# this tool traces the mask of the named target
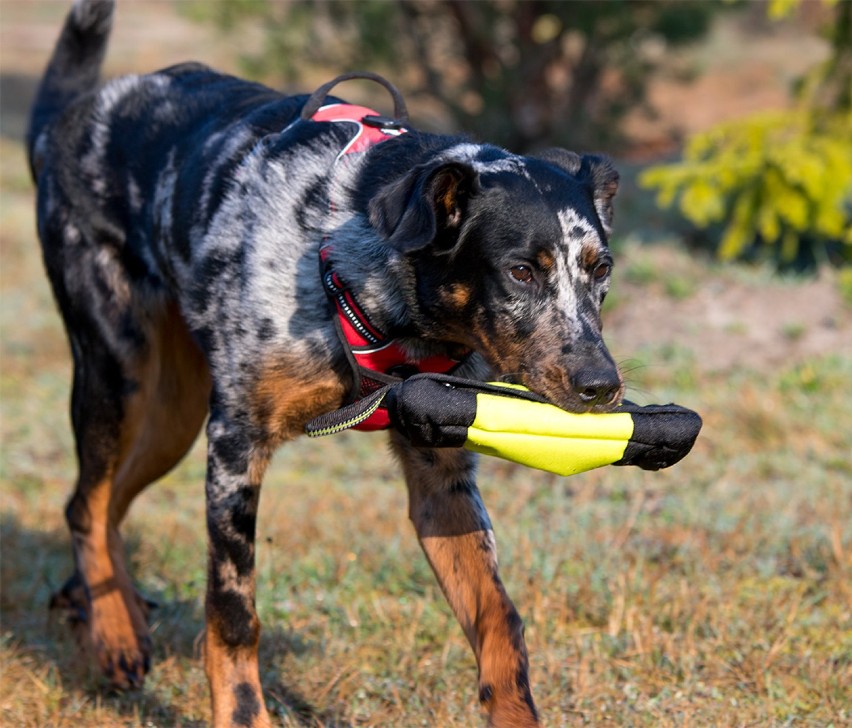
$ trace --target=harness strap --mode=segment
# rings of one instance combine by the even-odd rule
[[[310,96],[302,110],[301,117],[304,121],[314,119],[316,114],[324,104],[327,96],[333,87],[345,81],[359,79],[368,80],[378,83],[388,90],[394,102],[394,117],[391,121],[401,127],[408,123],[409,117],[406,105],[400,92],[393,84],[383,77],[375,73],[364,71],[357,71],[342,74],[316,89]],[[375,111],[371,114],[378,116]]]
[[[305,428],[306,434],[310,437],[317,437],[334,434],[350,428],[357,429],[378,413],[388,392],[394,387],[402,383],[403,379],[399,379],[394,383],[386,384],[372,393],[353,402],[341,408],[319,416],[310,421]]]
[[[436,356],[412,362],[397,341],[384,333],[372,323],[347,284],[333,269],[331,245],[326,240],[320,248],[320,273],[323,286],[336,311],[335,326],[353,374],[353,386],[349,396],[353,403],[345,408],[344,420],[348,423],[342,427],[332,426],[332,433],[350,427],[365,430],[387,429],[391,424],[387,411],[381,408],[382,399],[388,388],[419,372],[434,372],[447,373],[456,369],[468,356],[458,359]],[[373,146],[407,132],[408,113],[399,91],[382,77],[368,73],[353,73],[340,76],[317,89],[307,101],[301,113],[301,119],[324,122],[348,123],[354,125],[354,133],[334,161],[341,164],[347,156],[364,152]],[[363,78],[378,82],[390,92],[394,102],[395,119],[384,117],[368,107],[341,103],[324,104],[329,92],[336,84],[353,78]]]
[[[373,395],[382,392],[412,376],[423,372],[445,374],[453,373],[471,354],[466,352],[458,358],[439,355],[412,361],[396,340],[388,336],[372,323],[345,282],[334,271],[328,246],[320,250],[321,278],[326,292],[336,309],[334,325],[353,374],[353,383],[349,398],[355,407],[347,408],[344,418],[347,422],[350,414],[358,419],[331,431],[335,432],[352,427],[363,430],[388,429],[390,420],[385,409],[381,408],[381,398],[373,400]],[[370,408],[362,418],[358,405]]]

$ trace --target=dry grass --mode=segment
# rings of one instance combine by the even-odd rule
[[[634,397],[682,402],[703,412],[706,427],[694,453],[679,467],[657,474],[610,468],[565,480],[491,460],[482,463],[481,485],[497,529],[503,575],[526,622],[536,696],[546,725],[848,725],[852,719],[852,589],[849,582],[852,545],[852,467],[848,457],[852,428],[845,398],[852,372],[849,358],[825,356],[787,369],[707,377],[696,368],[702,352],[670,349],[656,352],[658,362],[632,372]],[[143,690],[127,695],[105,694],[61,625],[50,621],[45,604],[72,567],[61,513],[74,467],[66,410],[69,366],[64,340],[43,276],[32,230],[31,195],[18,146],[3,141],[2,232],[2,496],[2,617],[0,723],[11,726],[204,726],[209,718],[205,680],[198,652],[204,579],[203,444],[173,473],[139,500],[127,526],[129,555],[142,590],[161,604],[154,614],[155,665]],[[420,553],[406,516],[404,491],[380,435],[345,435],[282,449],[267,477],[259,526],[259,607],[265,627],[261,666],[270,709],[283,725],[477,725],[475,663]],[[626,293],[617,306],[631,305]]]
[[[677,400],[702,412],[706,428],[693,454],[675,469],[657,474],[610,468],[565,480],[489,459],[481,464],[481,486],[495,523],[505,581],[526,621],[535,693],[546,725],[616,726],[851,725],[852,721],[852,464],[852,424],[847,404],[852,360],[829,355],[780,368],[709,376],[700,371],[701,349],[668,348],[648,353],[650,364],[632,371],[634,394],[640,401]],[[154,614],[155,664],[143,691],[120,696],[103,692],[61,625],[51,621],[45,604],[72,567],[61,513],[75,465],[66,412],[69,365],[64,339],[43,275],[33,233],[32,200],[18,145],[2,141],[2,288],[2,421],[2,548],[0,724],[12,726],[202,726],[209,719],[206,686],[197,645],[203,622],[201,599],[204,577],[203,444],[174,472],[139,500],[127,526],[129,557],[142,590],[161,604]],[[270,708],[282,725],[477,726],[475,663],[432,578],[406,517],[405,493],[381,436],[344,434],[321,442],[301,442],[279,453],[267,478],[259,527],[259,607],[265,628],[260,666]],[[721,273],[703,271],[691,286],[710,286]],[[631,250],[635,260],[653,270],[653,253]],[[630,290],[615,305],[630,306]]]

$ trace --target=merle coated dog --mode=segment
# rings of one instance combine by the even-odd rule
[[[52,604],[73,610],[102,670],[115,687],[139,686],[150,664],[146,602],[136,593],[125,563],[119,527],[134,497],[182,459],[207,417],[206,519],[209,543],[205,652],[215,725],[268,726],[256,662],[260,627],[255,608],[254,537],[261,482],[273,448],[301,434],[307,420],[345,404],[356,377],[318,268],[321,248],[374,328],[390,337],[409,363],[468,352],[457,375],[518,382],[571,411],[605,411],[617,405],[624,391],[621,377],[601,338],[600,309],[609,284],[612,262],[607,246],[618,176],[606,158],[553,149],[529,158],[461,138],[384,127],[388,140],[355,151],[349,148],[361,123],[303,118],[307,96],[289,96],[191,63],[145,75],[98,81],[113,15],[112,0],[77,0],[66,21],[35,101],[28,138],[44,260],[70,340],[74,369],[71,411],[79,462],[78,480],[66,510],[76,569]],[[495,541],[475,480],[475,456],[461,449],[419,450],[395,433],[390,438],[408,485],[411,520],[430,564],[476,655],[482,706],[495,726],[537,725],[522,623],[498,576]]]

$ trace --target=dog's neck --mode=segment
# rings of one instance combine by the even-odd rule
[[[433,338],[420,331],[412,314],[416,307],[416,280],[410,263],[403,254],[388,245],[369,222],[368,211],[359,207],[351,193],[357,184],[363,165],[369,162],[369,152],[345,164],[335,165],[329,189],[329,213],[322,230],[322,245],[327,246],[325,255],[357,301],[360,308],[372,324],[406,351],[413,361],[435,356],[458,357],[463,347],[456,343]]]

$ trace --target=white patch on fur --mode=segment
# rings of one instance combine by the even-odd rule
[[[336,152],[325,145],[299,145],[279,157],[269,158],[260,143],[244,159],[234,173],[233,184],[206,231],[193,231],[192,267],[187,280],[188,287],[206,284],[201,276],[206,261],[212,259],[228,261],[219,280],[210,282],[217,292],[204,310],[193,309],[193,299],[187,298],[184,309],[193,328],[207,328],[215,338],[213,365],[223,379],[238,376],[242,365],[262,364],[257,355],[274,353],[299,362],[302,367],[321,369],[326,364],[310,354],[312,347],[337,345],[326,298],[319,284],[319,247],[323,235],[317,226],[325,220],[311,218],[322,211],[300,210],[306,191],[325,178]],[[274,322],[273,330],[263,342],[259,338],[259,322],[266,317]],[[299,219],[306,221],[307,230],[298,223]],[[240,393],[239,385],[227,388]],[[236,260],[240,261],[241,268],[235,271]]]
[[[127,190],[128,194],[128,200],[132,212],[136,214],[140,213],[144,204],[144,201],[139,184],[132,175],[133,174],[128,173],[128,186]]]
[[[66,223],[63,228],[63,240],[65,241],[65,245],[70,248],[80,243],[82,236],[78,227],[72,223]]]
[[[106,30],[110,27],[112,20],[112,8],[109,12],[102,15],[98,10],[97,6],[102,5],[114,5],[113,0],[74,0],[71,11],[75,24],[80,28],[86,30],[92,29],[102,32]]]
[[[575,210],[568,208],[559,212],[557,216],[562,231],[563,243],[559,250],[556,261],[558,286],[557,305],[567,316],[572,323],[573,333],[579,337],[582,332],[577,294],[577,283],[585,280],[589,276],[581,267],[580,256],[585,245],[600,245],[599,235],[589,221],[577,214]],[[577,237],[576,230],[582,231],[582,237]]]
[[[173,243],[170,239],[173,224],[172,209],[174,192],[177,178],[176,157],[176,149],[172,148],[165,165],[158,176],[155,186],[152,204],[152,214],[161,232],[160,238],[153,240],[152,244],[156,246],[162,259],[167,260],[178,258],[171,251]]]
[[[461,143],[448,149],[440,155],[440,159],[448,161],[458,161],[468,164],[481,174],[511,173],[520,175],[529,180],[529,175],[524,158],[502,150],[505,156],[495,160],[485,160],[481,158],[487,147],[471,143]],[[488,147],[487,149],[493,152],[494,147]]]
[[[230,126],[209,136],[204,143],[204,152],[221,145],[218,154],[213,163],[207,169],[202,185],[199,206],[205,208],[209,203],[214,188],[221,176],[221,169],[223,165],[231,163],[236,153],[254,134],[244,126],[234,127]]]
[[[108,193],[107,184],[101,172],[105,164],[106,150],[110,140],[110,128],[114,110],[128,95],[136,93],[141,85],[158,90],[163,95],[167,94],[170,81],[166,76],[154,74],[149,76],[129,75],[116,78],[105,85],[98,95],[94,110],[91,131],[92,150],[81,159],[81,168],[91,177],[93,190],[100,195]]]

